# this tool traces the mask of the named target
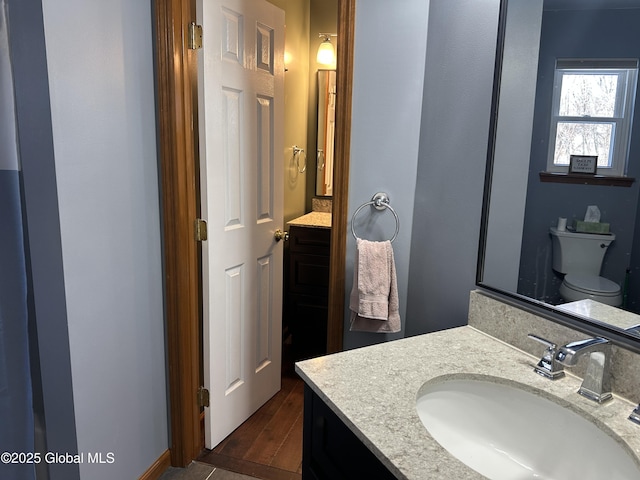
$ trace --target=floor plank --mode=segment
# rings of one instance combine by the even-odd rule
[[[298,417],[295,422],[281,447],[274,457],[271,466],[294,472],[301,473],[302,460],[302,440],[303,430],[302,426],[303,418],[302,412],[300,412]]]
[[[267,423],[271,417],[263,412],[258,411],[253,415],[239,427],[220,444],[213,451],[220,454],[232,457],[242,458],[247,450],[251,447],[255,439],[261,432],[264,428],[265,423]]]
[[[250,461],[266,465],[271,465],[274,458],[281,449],[302,411],[303,394],[302,391],[294,390],[288,395],[286,399],[273,417],[269,420],[246,453],[243,458]],[[295,471],[294,467],[291,471]]]
[[[246,421],[216,447],[213,449],[216,453],[220,453],[228,456],[242,458],[265,426],[278,411],[296,384],[296,379],[290,378],[282,378],[282,389],[271,399],[261,407]]]
[[[301,480],[302,446],[303,381],[294,374],[283,374],[281,390],[221,443],[212,450],[206,450],[199,456],[198,461],[237,473],[253,476],[265,480]]]

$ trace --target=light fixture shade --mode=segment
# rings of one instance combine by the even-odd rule
[[[335,63],[335,50],[333,45],[327,36],[324,41],[320,45],[317,52],[317,63],[324,65],[331,65]]]

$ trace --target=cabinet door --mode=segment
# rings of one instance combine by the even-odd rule
[[[382,463],[311,389],[305,384],[303,449],[303,479],[329,480],[361,478],[383,480],[396,478]]]
[[[327,354],[327,329],[328,307],[326,298],[319,298],[307,295],[291,295],[289,301],[289,313],[291,320],[290,327],[293,338],[293,352],[296,360],[300,360]]]
[[[329,264],[328,257],[324,256],[305,253],[297,253],[290,251],[290,270],[289,274],[290,286],[290,292],[295,293],[313,295],[326,299],[328,296]]]

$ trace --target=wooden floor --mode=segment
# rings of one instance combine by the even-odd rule
[[[206,450],[197,460],[223,469],[267,480],[301,480],[303,414],[303,382],[293,371],[283,373],[281,390],[219,445],[212,450]]]

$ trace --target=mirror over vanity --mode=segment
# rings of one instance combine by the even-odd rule
[[[489,149],[478,284],[523,304],[589,329],[607,333],[640,350],[640,110],[637,77],[640,49],[640,0],[502,0],[492,123]],[[584,223],[588,208],[596,206],[600,216],[599,222]]]
[[[335,117],[336,97],[336,70],[321,69],[317,71],[317,86],[318,90],[317,115],[316,187],[316,196],[333,196],[333,175],[336,115]]]

